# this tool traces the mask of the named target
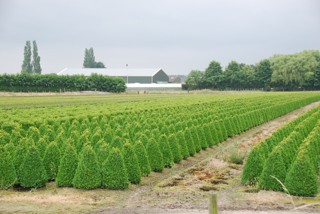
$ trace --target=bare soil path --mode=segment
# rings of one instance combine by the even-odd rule
[[[268,213],[278,214],[297,213],[320,213],[320,196],[313,198],[298,198],[290,197],[283,193],[262,191],[257,192],[253,187],[245,187],[239,184],[243,165],[230,162],[230,156],[237,154],[242,155],[248,154],[252,146],[269,136],[280,127],[312,108],[320,105],[320,102],[316,102],[271,121],[249,130],[222,143],[199,153],[175,165],[170,169],[165,169],[163,173],[154,173],[142,179],[142,183],[138,185],[131,185],[127,191],[114,191],[101,189],[88,191],[71,188],[56,188],[53,182],[49,184],[44,188],[25,192],[14,190],[0,191],[0,213],[99,213],[174,213],[178,214],[185,213],[208,213],[208,194],[213,192],[218,193],[218,205],[222,214],[247,213],[263,214]],[[294,208],[300,208],[293,212]]]

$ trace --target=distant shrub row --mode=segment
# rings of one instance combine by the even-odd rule
[[[48,92],[71,91],[95,91],[118,92],[124,92],[126,88],[125,82],[122,78],[118,78],[106,76],[95,74],[87,77],[82,75],[71,75],[73,76],[64,75],[62,76],[54,74],[5,74],[0,76],[0,91],[17,92]]]

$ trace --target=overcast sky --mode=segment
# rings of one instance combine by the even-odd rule
[[[16,73],[20,72],[23,59],[23,51],[26,40],[37,40],[43,73],[50,73],[57,72],[66,67],[73,68],[82,68],[85,48],[93,47],[96,61],[102,61],[107,67],[114,68],[125,67],[127,63],[130,68],[162,68],[167,74],[188,74],[192,69],[204,70],[212,60],[219,61],[225,67],[232,59],[242,63],[255,64],[260,60],[276,54],[285,54],[298,52],[308,49],[320,49],[320,1],[316,0],[168,0],[104,0],[89,0],[85,1],[73,0],[0,0],[0,73]]]

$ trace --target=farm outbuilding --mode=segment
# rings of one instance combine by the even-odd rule
[[[107,68],[66,68],[56,74],[61,75],[80,75],[89,76],[94,73],[99,74],[115,77],[120,77],[124,79],[126,83],[139,83],[143,84],[160,83],[168,83],[169,81],[169,76],[161,69],[133,69],[125,68],[121,69],[121,68],[117,69]]]

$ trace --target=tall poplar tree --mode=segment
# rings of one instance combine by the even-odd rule
[[[93,48],[87,49],[86,47],[85,51],[85,55],[83,65],[84,68],[94,68],[95,66],[95,58]]]
[[[33,73],[37,74],[41,74],[42,68],[41,70],[40,60],[40,56],[38,54],[38,50],[37,46],[36,41],[33,41],[33,59],[32,63],[33,69]]]
[[[105,68],[105,65],[101,62],[96,62],[95,60],[94,51],[92,47],[89,49],[85,48],[85,53],[83,65],[84,68]]]
[[[22,66],[21,73],[32,73],[31,55],[31,45],[30,41],[27,41],[25,46],[24,49],[24,58]]]

